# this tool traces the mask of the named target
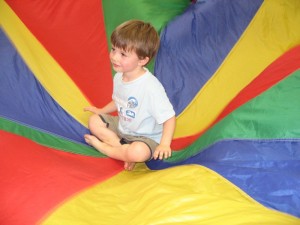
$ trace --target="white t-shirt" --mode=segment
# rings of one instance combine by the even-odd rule
[[[152,73],[147,70],[141,77],[129,82],[123,82],[122,77],[123,73],[116,73],[114,77],[113,99],[118,109],[119,121],[119,129],[122,133],[137,136],[144,136],[150,138],[159,143],[162,135],[163,123],[175,115],[175,113],[171,104],[162,85],[156,77]]]

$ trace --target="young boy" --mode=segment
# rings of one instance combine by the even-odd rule
[[[175,113],[163,87],[156,77],[151,74],[144,66],[154,57],[157,52],[159,45],[159,37],[155,29],[148,23],[137,20],[130,20],[118,26],[113,32],[111,36],[111,41],[112,47],[110,53],[110,58],[113,68],[116,72],[113,83],[113,90],[112,101],[102,108],[99,109],[92,106],[87,107],[83,110],[95,113],[90,117],[88,125],[91,133],[84,136],[86,142],[93,147],[107,156],[115,159],[124,161],[124,168],[127,170],[132,170],[137,162],[144,162],[153,158],[158,159],[167,158],[171,156],[171,150],[170,145],[172,140],[175,127]],[[117,117],[109,114],[115,111],[119,112]]]

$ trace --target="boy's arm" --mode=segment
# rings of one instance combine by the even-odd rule
[[[160,159],[167,158],[171,157],[171,147],[170,147],[173,137],[175,128],[176,120],[175,116],[173,116],[165,122],[164,121],[163,128],[163,132],[162,137],[160,143],[157,147],[154,153],[153,158],[156,159]]]
[[[88,111],[96,114],[100,114],[101,113],[106,114],[114,112],[118,109],[117,108],[114,102],[115,101],[111,101],[111,102],[107,104],[107,105],[102,108],[98,108],[94,106],[89,106],[84,108],[84,111]]]

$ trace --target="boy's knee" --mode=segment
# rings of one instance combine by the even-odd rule
[[[144,143],[142,142],[132,142],[128,147],[126,157],[128,160],[128,162],[144,162],[148,160],[151,156],[149,147]]]
[[[99,116],[100,115],[94,114],[89,117],[88,126],[91,131],[92,131],[102,126],[104,125],[102,124],[104,124]]]

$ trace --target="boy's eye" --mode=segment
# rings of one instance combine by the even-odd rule
[[[128,55],[125,51],[117,49],[118,48],[112,47],[111,48],[111,52],[118,52],[118,53],[122,55],[120,56],[127,57]]]

